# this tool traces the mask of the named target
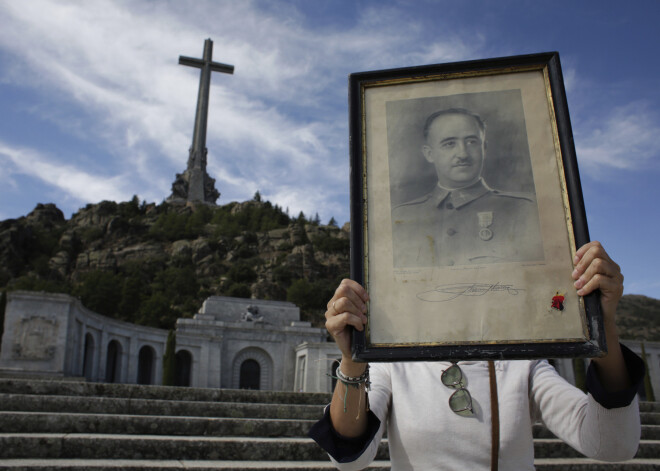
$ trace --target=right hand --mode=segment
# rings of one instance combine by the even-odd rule
[[[336,290],[334,295],[327,305],[327,310],[325,314],[326,320],[325,327],[332,336],[339,348],[344,359],[350,360],[351,356],[351,331],[348,326],[351,326],[362,332],[367,321],[366,313],[367,309],[366,303],[369,299],[368,292],[358,283],[349,279],[344,279]]]

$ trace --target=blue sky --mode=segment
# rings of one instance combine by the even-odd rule
[[[136,193],[141,200],[158,203],[168,196],[175,173],[184,171],[191,139],[199,75],[198,70],[178,65],[178,55],[201,57],[205,37],[214,40],[214,60],[235,65],[235,75],[213,74],[208,134],[209,172],[216,180],[220,204],[250,199],[258,189],[264,197],[296,214],[319,215],[324,223],[333,217],[341,224],[349,220],[347,75],[352,72],[559,50],[561,55],[591,237],[601,240],[626,275],[626,292],[660,298],[660,252],[656,246],[660,231],[660,152],[656,143],[660,130],[660,28],[660,3],[654,1],[624,2],[525,1],[323,0],[308,1],[100,0],[85,1],[7,0],[0,5],[0,220],[26,215],[38,203],[54,202],[68,217],[86,204],[104,200],[127,201]]]

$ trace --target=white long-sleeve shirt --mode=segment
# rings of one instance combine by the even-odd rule
[[[371,410],[380,421],[380,426],[360,456],[348,463],[333,461],[339,470],[361,470],[374,459],[383,433],[387,427],[392,470],[489,470],[491,451],[491,411],[489,378],[487,362],[467,362],[459,363],[472,398],[475,414],[470,417],[459,416],[450,410],[447,399],[455,390],[441,384],[440,375],[451,363],[436,362],[372,363],[370,367],[372,387],[369,397]],[[588,457],[609,461],[632,459],[637,449],[641,430],[637,398],[624,406],[609,409],[564,380],[546,360],[495,361],[499,404],[500,432],[499,470],[534,470],[534,449],[532,426],[539,419],[558,437]]]

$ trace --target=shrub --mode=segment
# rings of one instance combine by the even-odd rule
[[[113,273],[96,270],[88,273],[84,276],[80,285],[75,288],[74,292],[81,300],[84,305],[91,310],[104,315],[112,317],[116,317],[118,312],[119,303],[121,302],[123,283],[122,277]]]
[[[272,277],[274,282],[284,284],[282,285],[288,286],[291,282],[294,275],[290,268],[286,266],[280,265],[272,270]]]
[[[128,202],[123,202],[118,204],[118,211],[119,215],[125,218],[129,218],[137,216],[144,213],[145,205],[140,205],[139,199],[137,195],[134,195],[132,199]]]
[[[82,232],[80,236],[81,240],[86,244],[88,244],[94,241],[102,238],[104,234],[104,228],[97,226],[90,226],[85,228]]]
[[[118,305],[118,317],[123,320],[130,321],[132,320],[139,309],[144,297],[149,291],[149,285],[139,276],[135,275],[131,275],[124,278],[121,294],[121,299]]]
[[[180,214],[173,212],[168,212],[170,213],[161,214],[156,221],[151,227],[149,231],[150,235],[158,240],[171,241],[186,239],[188,235],[187,228],[188,221],[190,214],[186,213]]]
[[[348,255],[350,248],[350,240],[336,237],[326,234],[322,235],[312,237],[312,242],[314,249],[328,254],[335,253],[344,253]]]
[[[327,301],[333,294],[333,288],[327,283],[322,281],[310,282],[304,279],[296,279],[287,290],[287,301],[292,302],[304,310],[315,309],[325,309]]]
[[[240,207],[240,210],[233,212],[236,206],[231,204],[216,209],[211,220],[212,224],[216,225],[216,236],[235,237],[243,231],[256,232],[265,232],[274,229],[286,227],[290,222],[290,218],[278,206],[274,206],[269,202],[263,202],[254,200],[251,204],[246,204]]]
[[[10,290],[42,291],[53,293],[71,293],[71,287],[66,281],[44,279],[29,275],[24,275],[9,282],[8,286]]]
[[[228,288],[225,293],[226,295],[231,297],[246,298],[251,298],[251,289],[249,285],[245,283],[232,283]]]
[[[172,308],[166,295],[161,292],[154,292],[147,300],[141,304],[138,314],[137,323],[139,324],[161,328],[171,328],[174,324],[177,318],[180,317],[178,312]]]
[[[237,283],[247,283],[256,281],[257,277],[257,273],[251,266],[246,263],[239,262],[234,264],[227,273],[227,277],[231,280]]]

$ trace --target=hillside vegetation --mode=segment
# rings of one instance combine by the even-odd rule
[[[622,338],[633,340],[648,341],[660,341],[660,300],[640,295],[624,295],[621,300],[617,312],[617,322],[620,329]]]
[[[302,214],[292,218],[279,207],[261,199],[257,192],[253,200],[214,207],[203,205],[190,206],[140,203],[137,198],[124,203],[104,202],[85,206],[67,220],[54,204],[40,204],[27,216],[0,222],[0,292],[20,289],[67,293],[79,297],[86,307],[105,315],[140,324],[171,329],[177,318],[194,316],[207,296],[215,295],[292,301],[301,308],[303,318],[318,326],[323,326],[325,305],[340,280],[349,275],[349,229],[337,227],[333,219],[327,226]],[[622,298],[617,314],[622,338],[660,342],[660,300],[637,295],[627,295]]]
[[[28,216],[0,222],[0,290],[31,290],[68,293],[80,298],[85,306],[107,316],[154,327],[171,328],[178,317],[192,317],[209,295],[217,295],[291,301],[301,308],[303,318],[320,326],[327,301],[339,280],[349,273],[349,233],[333,224],[321,225],[318,217],[309,219],[302,213],[293,219],[280,208],[262,200],[258,192],[252,201],[214,207],[203,205],[140,204],[137,198],[125,203],[104,202],[88,205],[66,220],[60,210],[51,204],[39,204]]]

